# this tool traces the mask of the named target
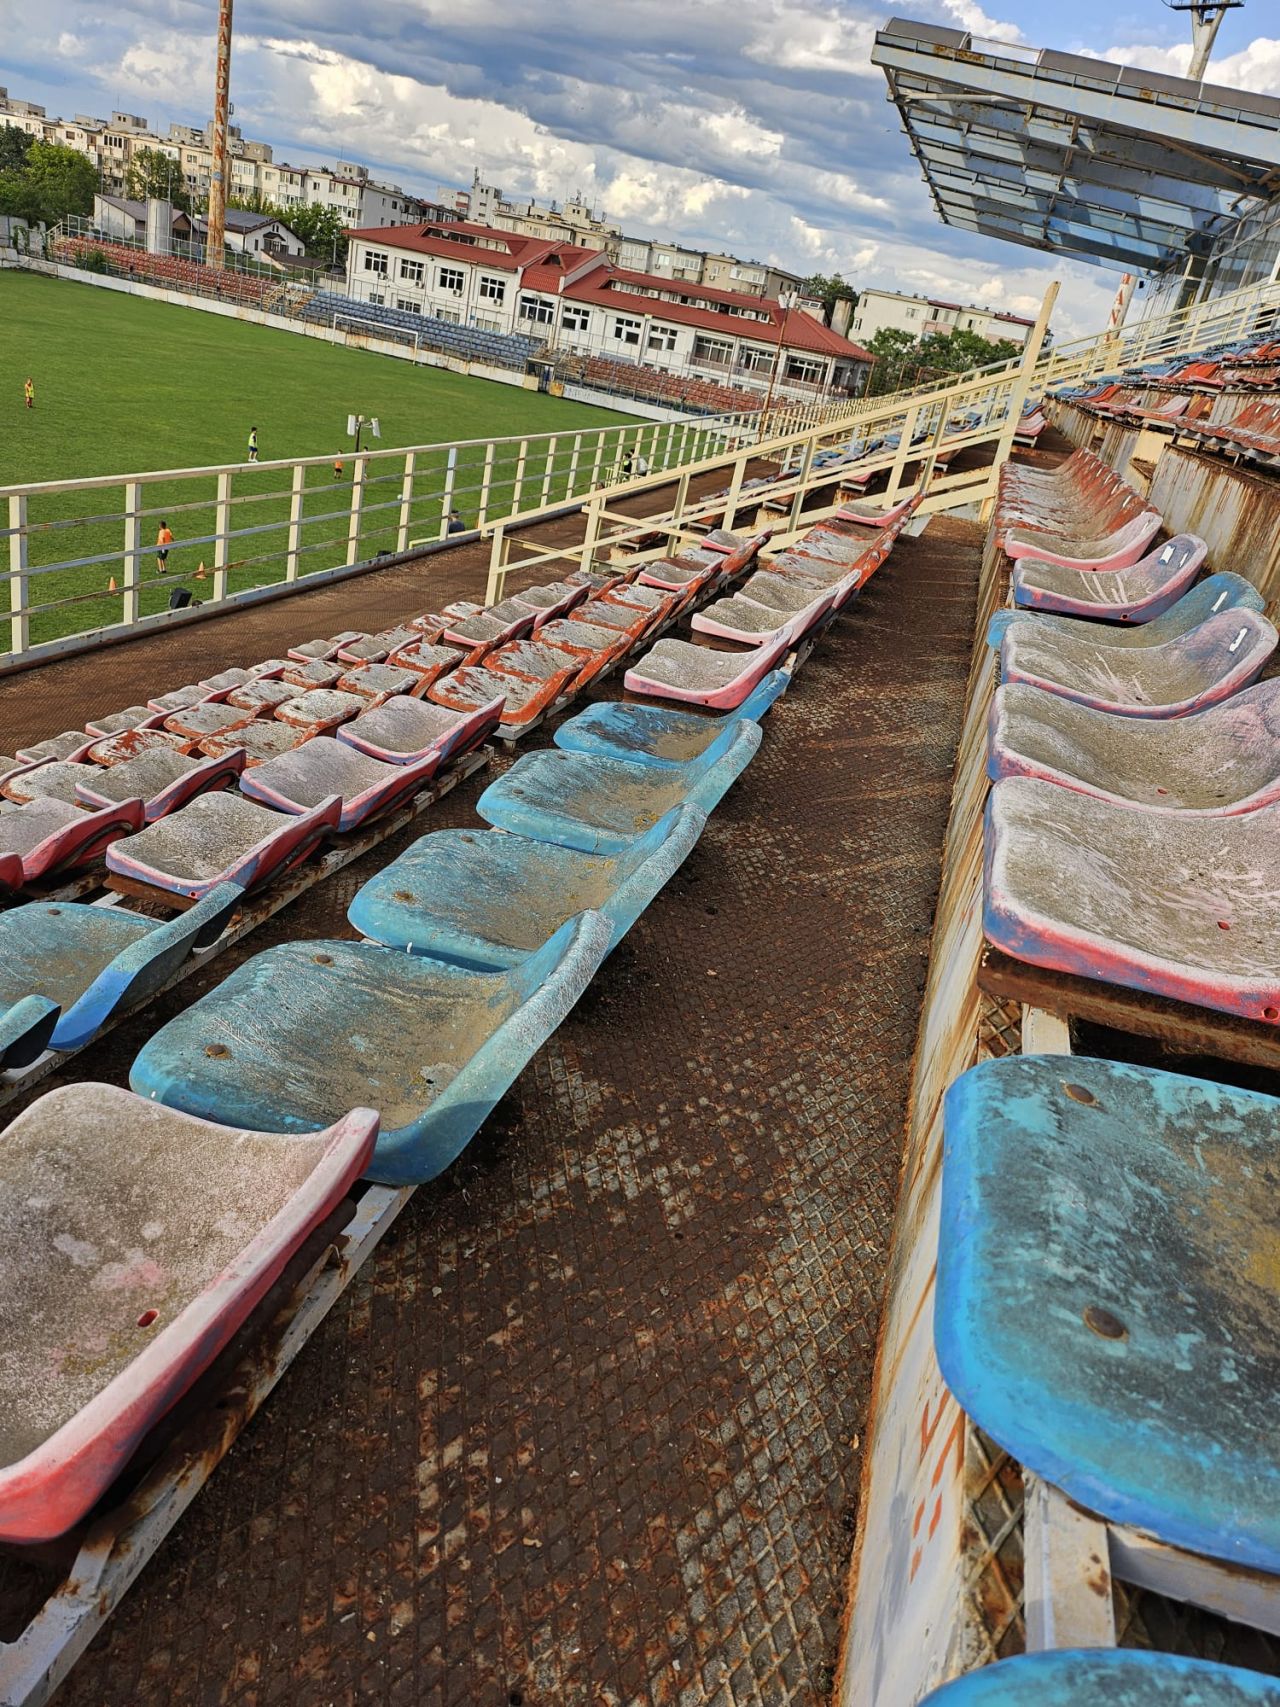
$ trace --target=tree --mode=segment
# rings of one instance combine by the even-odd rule
[[[961,373],[976,368],[1015,359],[1020,353],[1020,346],[1011,340],[991,341],[970,330],[956,328],[948,335],[934,334],[919,341],[917,359],[921,365],[946,373]]]
[[[867,388],[867,395],[882,395],[901,388],[907,367],[916,361],[916,341],[909,332],[895,328],[880,328],[865,347],[876,359]]]
[[[847,299],[856,307],[859,293],[838,274],[829,277],[819,274],[814,274],[803,280],[799,288],[802,296],[816,298],[822,301],[828,323],[836,302]]]
[[[172,203],[175,208],[187,213],[191,212],[191,205],[180,163],[160,149],[146,147],[135,150],[125,176],[126,194],[133,199],[144,200],[155,198]]]
[[[0,173],[25,170],[28,156],[33,140],[31,135],[16,126],[5,124],[0,126]]]
[[[70,214],[86,215],[91,213],[98,180],[96,168],[87,156],[70,147],[34,141],[28,151],[25,169],[17,175],[26,186],[31,210],[23,216],[53,224]]]

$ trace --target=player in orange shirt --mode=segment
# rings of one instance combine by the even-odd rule
[[[167,562],[171,545],[174,537],[166,521],[162,520],[158,529],[156,543],[157,572],[162,575],[167,572]]]

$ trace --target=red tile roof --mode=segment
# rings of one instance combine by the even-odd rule
[[[436,224],[347,229],[348,238],[376,243],[383,247],[476,263],[502,271],[516,272],[520,264],[510,246],[528,241],[481,227],[444,226]],[[482,233],[487,239],[501,239],[503,247],[488,247],[479,243],[469,244],[441,235],[445,231]]]
[[[781,331],[783,347],[855,361],[872,361],[870,353],[799,310],[783,311],[778,303],[766,303],[771,312],[769,322],[752,321],[706,309],[658,301],[631,292],[601,288],[594,273],[585,279],[564,288],[564,298],[638,316],[644,315],[728,337],[743,338],[770,347],[777,343]]]

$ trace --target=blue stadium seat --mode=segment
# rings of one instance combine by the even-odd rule
[[[1220,1663],[1149,1651],[1082,1649],[1026,1654],[973,1671],[929,1694],[920,1707],[1096,1707],[1105,1702],[1108,1707],[1280,1707],[1280,1683],[1276,1679]]]

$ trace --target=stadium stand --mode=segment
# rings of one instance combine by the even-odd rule
[[[317,291],[303,302],[296,317],[314,324],[331,326],[412,343],[464,360],[523,371],[529,359],[542,348],[542,339],[528,335],[493,332],[357,300],[335,292]]]

